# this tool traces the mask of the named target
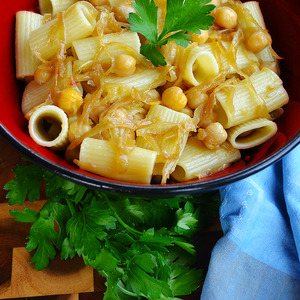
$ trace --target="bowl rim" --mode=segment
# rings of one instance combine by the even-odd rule
[[[170,196],[186,194],[201,193],[212,191],[220,188],[236,181],[243,179],[256,173],[278,161],[300,143],[300,131],[290,140],[284,145],[264,159],[244,168],[244,169],[216,178],[206,181],[200,181],[190,182],[186,184],[182,183],[178,185],[174,184],[160,185],[138,185],[133,183],[121,182],[112,182],[91,177],[87,175],[75,172],[62,166],[49,161],[19,141],[4,125],[0,123],[0,134],[13,146],[20,152],[34,163],[59,176],[76,183],[93,189],[100,189],[109,192],[122,193],[138,195],[149,195],[153,196],[157,195],[162,196]]]

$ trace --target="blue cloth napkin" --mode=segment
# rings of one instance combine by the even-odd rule
[[[295,300],[300,299],[300,144],[281,160],[256,174],[220,189],[221,195],[220,220],[224,235],[217,243],[213,250],[208,271],[202,291],[201,300],[221,299],[226,300],[271,299]]]

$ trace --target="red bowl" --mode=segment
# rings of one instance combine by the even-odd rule
[[[15,13],[20,10],[38,11],[38,0],[16,0],[12,2],[1,1],[0,10],[4,12],[0,22],[2,30],[2,48],[0,70],[0,86],[2,91],[0,116],[0,132],[5,137],[22,153],[36,163],[57,174],[75,182],[94,188],[98,188],[116,192],[124,192],[147,195],[151,194],[168,195],[209,191],[243,178],[257,172],[280,159],[300,142],[300,124],[299,120],[300,110],[300,62],[299,58],[300,48],[299,34],[300,30],[300,5],[299,0],[267,0],[259,1],[268,28],[273,39],[273,48],[283,59],[281,63],[281,77],[290,97],[290,102],[284,107],[285,113],[277,121],[279,131],[273,138],[261,146],[242,152],[242,160],[221,172],[195,181],[165,185],[146,185],[127,183],[109,179],[80,170],[74,165],[66,161],[58,154],[38,145],[30,138],[27,128],[27,122],[24,118],[20,109],[21,97],[24,86],[15,78],[14,49]]]

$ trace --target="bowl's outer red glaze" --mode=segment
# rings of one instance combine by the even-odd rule
[[[277,122],[279,130],[276,136],[262,146],[243,152],[243,159],[220,173],[192,182],[171,184],[163,186],[157,185],[142,185],[120,182],[105,178],[80,170],[74,165],[64,160],[62,156],[45,148],[39,146],[32,141],[28,134],[27,123],[20,110],[20,104],[24,85],[15,79],[14,48],[15,13],[20,10],[38,11],[38,0],[16,0],[12,2],[0,1],[0,9],[3,13],[0,22],[2,30],[2,39],[0,71],[0,85],[2,93],[0,99],[0,132],[23,153],[37,163],[64,177],[89,186],[119,192],[169,194],[197,192],[218,188],[223,185],[250,175],[278,160],[300,142],[300,64],[299,56],[300,52],[300,40],[299,36],[300,28],[300,0],[263,0],[259,1],[265,20],[266,25],[273,39],[273,48],[282,59],[281,64],[281,77],[290,97],[290,103],[284,107],[285,112]]]

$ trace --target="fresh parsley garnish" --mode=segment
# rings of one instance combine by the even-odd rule
[[[168,0],[164,26],[162,32],[158,34],[158,8],[153,0],[137,0],[132,3],[136,13],[129,13],[128,22],[131,24],[129,28],[133,31],[140,33],[150,42],[141,46],[141,53],[152,62],[154,66],[162,65],[162,66],[166,65],[165,59],[158,49],[172,40],[176,42],[179,45],[186,47],[189,45],[191,39],[187,32],[194,33],[201,33],[199,29],[206,30],[213,25],[214,18],[210,15],[211,11],[216,7],[213,5],[207,5],[211,0]]]
[[[59,252],[62,259],[71,259],[76,255],[81,256],[86,264],[91,266],[99,272],[106,280],[107,289],[103,299],[117,300],[138,299],[176,299],[180,296],[189,294],[197,288],[201,279],[201,271],[194,268],[196,249],[189,239],[203,227],[208,212],[208,216],[217,215],[219,206],[219,193],[184,196],[176,196],[159,199],[121,194],[115,194],[87,188],[57,176],[35,165],[19,165],[14,170],[16,177],[5,185],[10,205],[23,204],[26,198],[32,202],[39,199],[41,184],[45,182],[46,202],[39,212],[25,207],[23,211],[11,210],[11,215],[15,217],[16,221],[33,223],[31,227],[26,249],[34,252],[32,259],[36,269],[41,270],[47,267]]]

